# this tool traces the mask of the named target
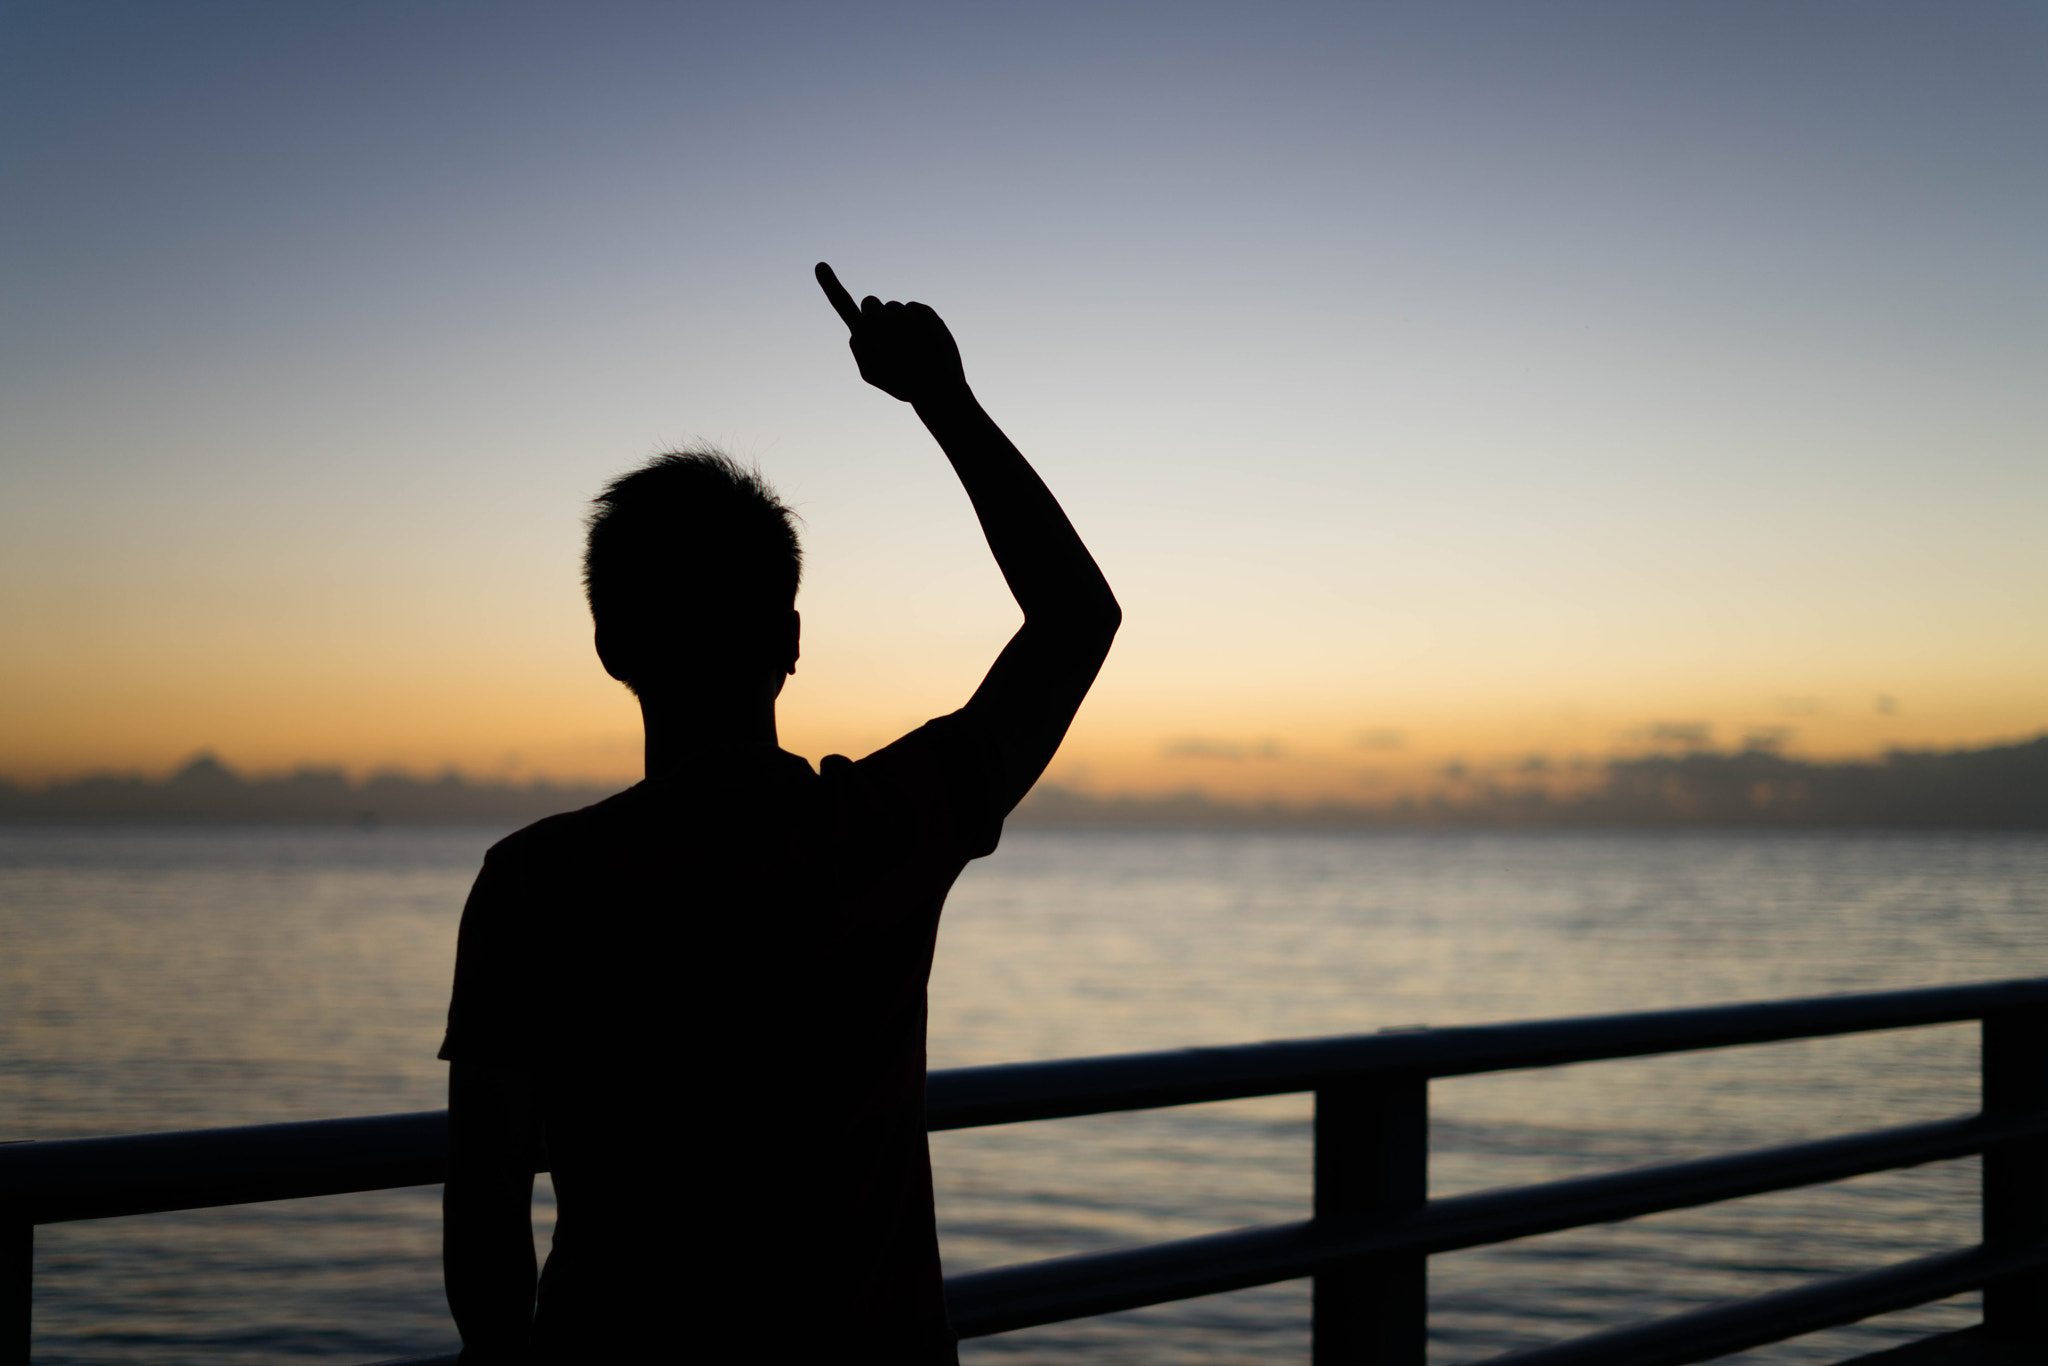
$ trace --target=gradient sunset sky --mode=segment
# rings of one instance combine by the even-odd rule
[[[1381,799],[1457,762],[1482,771],[1625,752],[1707,728],[1721,746],[1764,734],[1813,756],[2021,738],[2048,726],[2048,8],[2028,3],[768,4],[40,1],[0,17],[0,91],[8,155],[0,467],[0,774],[30,781],[97,768],[161,770],[202,746],[251,771],[311,763],[605,779],[637,777],[637,712],[593,660],[575,572],[584,503],[604,480],[670,445],[703,437],[758,463],[806,519],[805,656],[784,700],[787,748],[859,753],[962,701],[1017,620],[957,486],[909,411],[861,385],[809,267],[829,259],[855,292],[927,300],[950,320],[982,398],[1059,493],[1125,602],[1126,630],[1052,777],[1092,788]]]

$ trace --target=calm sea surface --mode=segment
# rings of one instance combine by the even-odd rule
[[[941,1066],[2048,974],[2048,838],[1962,835],[1127,835],[1020,832],[968,872],[952,898],[932,988],[931,1054]],[[0,1139],[59,1137],[416,1110],[443,1103],[437,1048],[461,902],[492,830],[44,830],[0,828]],[[36,1361],[43,1363],[363,1362],[453,1345],[439,1284],[437,1191],[420,1189],[49,1227],[37,1233]],[[1945,1115],[1973,1108],[1974,1032],[1945,1028],[1436,1083],[1432,1184],[1441,1194]],[[1975,1164],[1958,1162],[1437,1258],[1432,1265],[1436,1360],[1449,1363],[1972,1240]],[[1308,1101],[1281,1098],[935,1135],[941,1228],[949,1270],[968,1269],[1305,1216],[1308,1196]],[[1305,1363],[1307,1289],[1291,1284],[970,1342],[963,1356],[983,1363]],[[1975,1320],[1967,1298],[1745,1355],[1745,1362],[1830,1361]],[[772,1004],[776,965],[751,967]]]

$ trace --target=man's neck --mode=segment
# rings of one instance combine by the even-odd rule
[[[645,773],[648,780],[680,776],[719,756],[741,751],[777,748],[778,740],[774,697],[770,695],[738,699],[671,696],[641,698],[645,737]]]

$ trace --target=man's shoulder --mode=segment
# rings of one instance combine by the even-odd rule
[[[1009,803],[1000,799],[1004,758],[984,719],[965,709],[931,720],[855,763],[830,755],[821,767],[821,777],[844,793],[850,804],[878,819],[912,832],[921,843],[944,851],[946,856],[978,857],[994,850]]]
[[[501,865],[545,861],[571,854],[602,838],[625,821],[634,803],[635,788],[630,788],[592,805],[541,819],[501,839],[487,850],[486,863]]]

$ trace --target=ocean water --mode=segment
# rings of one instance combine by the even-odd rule
[[[2048,974],[2048,840],[2037,836],[1836,834],[1149,835],[1021,831],[967,872],[949,906],[932,989],[931,1056],[941,1066]],[[0,829],[0,1139],[74,1136],[413,1110],[443,1103],[438,1044],[460,904],[492,830]],[[351,1363],[449,1348],[454,1339],[439,1289],[437,1191],[418,1189],[45,1227],[37,1232],[37,1363]],[[1432,1188],[1449,1193],[1942,1116],[1974,1108],[1975,1031],[1938,1028],[1436,1082],[1433,1089]],[[1449,1363],[1914,1255],[1975,1237],[1975,1164],[1967,1160],[1448,1255],[1432,1261],[1433,1361]],[[1309,1194],[1308,1098],[1286,1097],[934,1135],[942,1242],[950,1270],[969,1269],[1305,1216]],[[1307,1286],[1293,1283],[978,1340],[962,1356],[988,1366],[1067,1362],[1269,1366],[1307,1360]],[[1745,1363],[1830,1362],[1975,1320],[1970,1296],[1743,1355]]]

